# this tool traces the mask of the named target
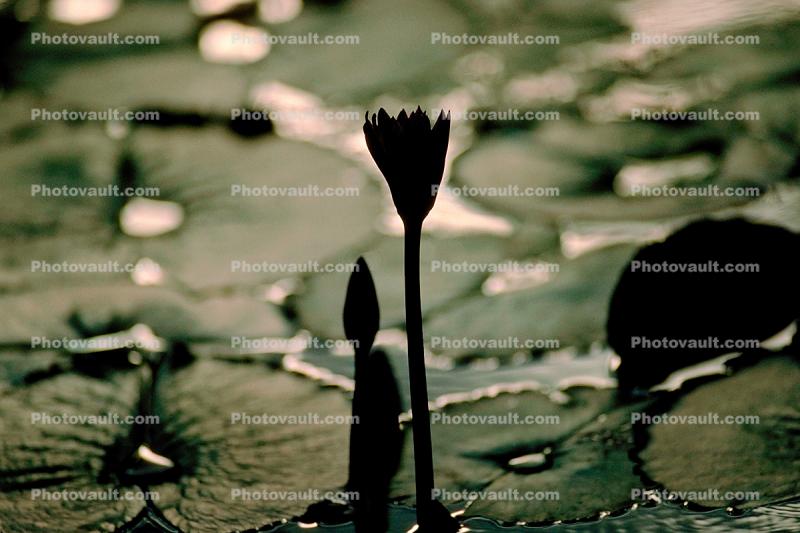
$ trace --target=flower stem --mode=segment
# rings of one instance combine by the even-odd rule
[[[422,221],[405,221],[404,273],[405,285],[405,303],[412,416],[417,512],[419,525],[423,528],[431,515],[431,506],[433,498],[434,478],[430,424],[424,355],[420,292],[420,254]]]

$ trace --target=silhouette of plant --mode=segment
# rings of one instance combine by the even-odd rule
[[[402,109],[395,119],[382,108],[370,118],[368,112],[363,128],[368,148],[388,184],[397,211],[403,222],[405,231],[404,254],[405,302],[411,396],[417,508],[417,517],[420,531],[439,533],[458,530],[458,524],[433,497],[434,475],[424,353],[420,293],[420,242],[423,221],[433,207],[442,177],[449,139],[450,115],[441,111],[433,128],[427,115],[419,107],[409,115]]]
[[[344,328],[347,338],[355,347],[355,386],[352,411],[355,422],[351,427],[348,491],[356,492],[357,496],[354,501],[356,532],[367,532],[388,531],[387,508],[389,485],[399,466],[403,443],[403,435],[398,421],[403,409],[397,384],[385,353],[379,350],[371,351],[379,325],[380,316],[376,291],[370,271],[364,259],[358,258],[357,268],[350,277],[343,313]]]

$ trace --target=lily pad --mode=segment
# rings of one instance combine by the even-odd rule
[[[109,200],[101,194],[102,188],[114,184],[117,150],[113,142],[96,127],[71,127],[51,123],[41,134],[13,142],[4,150],[4,156],[0,168],[4,177],[0,186],[3,197],[16,199],[7,205],[0,217],[0,237],[13,237],[22,234],[32,237],[54,235],[61,232],[86,235],[101,230],[106,222],[102,208]],[[90,196],[91,189],[98,191]]]
[[[522,347],[527,343],[548,342],[562,348],[572,346],[584,349],[594,342],[603,340],[608,303],[618,277],[634,252],[634,246],[619,245],[583,255],[573,260],[560,263],[560,271],[549,281],[534,288],[490,296],[476,296],[457,301],[446,310],[429,317],[425,327],[426,336],[453,339],[474,339],[478,341],[497,340],[497,348],[484,342],[489,349],[472,350],[460,348],[445,353],[461,354],[474,353],[500,355],[511,355],[522,349],[509,342],[503,345],[499,342],[511,338],[517,339]]]
[[[33,42],[30,36],[24,40],[24,50],[34,62],[40,59],[53,62],[53,66],[57,69],[77,60],[83,60],[112,55],[122,56],[151,51],[155,48],[173,46],[178,43],[190,43],[195,29],[196,19],[186,7],[177,3],[146,0],[141,2],[129,2],[121,3],[120,9],[108,19],[87,24],[76,25],[47,18],[37,19],[30,27],[32,33],[41,33],[53,36],[60,36],[66,33],[81,38],[88,38],[92,36],[104,36],[113,33],[123,36],[136,35],[158,36],[158,44],[131,44],[123,46],[99,46],[88,41],[64,46],[43,45],[39,42]]]
[[[0,342],[28,344],[33,336],[55,339],[80,337],[75,328],[75,321],[94,334],[109,333],[141,323],[149,325],[157,335],[170,339],[188,339],[193,340],[222,339],[228,340],[234,336],[257,337],[280,337],[290,335],[292,330],[275,305],[244,296],[210,297],[203,299],[194,299],[169,289],[157,287],[138,287],[131,284],[106,285],[54,288],[0,296],[0,305],[4,310],[0,325]]]
[[[374,226],[380,213],[382,197],[380,189],[359,168],[330,151],[299,142],[274,138],[264,141],[244,141],[212,127],[202,131],[177,129],[145,131],[135,137],[133,155],[143,163],[140,173],[144,184],[159,187],[163,199],[173,201],[184,207],[185,219],[183,226],[168,234],[141,241],[143,254],[153,259],[183,283],[194,289],[267,282],[345,266],[330,263],[331,258],[368,241],[375,233]]]
[[[447,2],[436,0],[409,0],[401,5],[390,0],[355,0],[344,3],[338,10],[308,6],[298,18],[270,31],[280,36],[319,34],[320,38],[327,36],[357,36],[358,45],[303,45],[275,44],[263,63],[255,67],[256,81],[280,81],[312,92],[335,104],[363,102],[388,90],[401,92],[400,96],[410,96],[441,88],[447,81],[444,66],[459,54],[461,47],[431,44],[431,35],[438,32],[461,36],[468,28],[464,15]]]
[[[667,490],[692,503],[713,508],[732,506],[745,509],[800,496],[800,481],[796,474],[800,466],[800,450],[797,443],[797,434],[800,429],[800,368],[795,356],[771,357],[750,368],[742,370],[733,375],[698,387],[679,399],[665,414],[672,417],[697,417],[698,421],[712,413],[721,417],[757,416],[757,423],[653,424],[648,428],[649,442],[639,455],[644,473]],[[747,499],[736,494],[750,493]]]
[[[421,256],[421,283],[424,294],[423,303],[423,313],[441,307],[456,298],[478,289],[488,273],[464,271],[463,266],[478,263],[489,266],[503,261],[503,243],[499,239],[488,236],[469,236],[442,238],[425,236],[422,241]],[[345,338],[339,315],[336,311],[344,301],[348,275],[343,273],[313,275],[307,282],[305,291],[297,298],[296,307],[301,325],[313,332],[327,338]],[[404,323],[403,262],[403,238],[385,238],[364,255],[373,272],[381,306],[381,328],[394,327]],[[454,266],[462,270],[457,272],[442,272]]]
[[[473,190],[472,198],[487,207],[528,220],[554,219],[601,220],[645,220],[686,215],[742,203],[744,199],[732,197],[669,196],[622,198],[612,193],[613,176],[619,171],[628,152],[641,155],[651,154],[658,151],[649,142],[627,141],[627,135],[635,135],[638,130],[650,131],[649,138],[678,137],[671,133],[636,124],[594,126],[597,136],[605,140],[599,142],[585,133],[569,134],[576,129],[557,125],[542,133],[497,134],[483,139],[458,158],[454,164],[452,186],[464,186]]]
[[[0,166],[3,176],[0,192],[4,198],[11,198],[0,216],[0,283],[6,290],[60,285],[66,283],[93,283],[99,278],[106,281],[130,276],[124,271],[96,273],[91,270],[106,269],[113,262],[123,265],[135,263],[137,255],[126,242],[115,241],[114,214],[119,197],[113,196],[112,188],[116,183],[118,147],[96,125],[70,126],[48,123],[48,127],[9,144]]]
[[[26,385],[29,381],[54,373],[58,373],[66,367],[64,359],[55,351],[24,352],[17,350],[1,350],[0,355],[0,394],[14,387]]]
[[[72,423],[63,424],[33,423],[33,416],[51,416],[102,417],[111,412],[122,417],[134,414],[139,390],[135,374],[116,374],[106,381],[68,374],[37,383],[0,397],[0,430],[4,436],[0,447],[0,513],[3,517],[3,527],[12,533],[51,529],[56,523],[60,529],[72,531],[86,530],[97,531],[118,528],[134,517],[146,505],[139,489],[119,487],[100,480],[106,446],[127,432],[129,426],[110,423]],[[120,496],[115,499],[107,496],[115,490],[132,492],[131,500]],[[62,491],[68,491],[65,498]]]
[[[759,342],[776,335],[795,321],[798,314],[798,303],[792,298],[781,298],[781,293],[797,293],[797,262],[786,256],[784,250],[795,248],[800,244],[800,236],[779,227],[751,223],[741,218],[717,221],[703,220],[684,226],[662,242],[650,245],[639,250],[622,272],[609,305],[607,329],[608,342],[622,358],[617,375],[622,388],[649,387],[659,383],[674,371],[720,355],[756,348]],[[684,307],[680,314],[674,311]]]
[[[565,390],[560,404],[541,392],[506,393],[469,402],[452,404],[432,413],[432,433],[436,482],[436,487],[445,491],[441,500],[447,504],[462,501],[459,491],[479,491],[510,469],[509,462],[515,458],[535,452],[566,438],[606,409],[613,396],[613,391],[577,387]],[[393,481],[392,495],[410,502],[413,494],[413,447],[407,445],[400,471]]]
[[[759,120],[745,122],[744,125],[751,135],[757,138],[765,138],[774,137],[786,140],[792,139],[796,141],[800,140],[800,123],[797,118],[800,111],[800,90],[791,86],[761,87],[756,91],[737,96],[729,105],[731,110],[757,111]]]
[[[231,109],[242,107],[246,93],[246,84],[241,72],[234,66],[208,64],[202,60],[195,49],[188,48],[119,58],[98,60],[63,72],[47,85],[45,91],[55,107],[99,111],[110,109],[156,109],[189,110],[197,112],[218,112],[228,117]]]
[[[797,155],[796,149],[787,145],[775,141],[771,142],[760,141],[749,137],[741,137],[734,140],[726,152],[722,165],[718,181],[720,185],[737,186],[760,186],[765,188],[785,179],[795,162]]]
[[[643,487],[628,453],[634,443],[630,423],[630,414],[635,407],[621,407],[602,415],[560,445],[555,447],[553,463],[548,469],[531,474],[519,473],[506,474],[484,489],[487,494],[519,494],[519,498],[491,498],[476,499],[467,509],[466,516],[487,516],[506,522],[551,523],[558,520],[570,520],[597,518],[602,514],[622,510],[631,505],[632,491]]]
[[[350,404],[339,391],[319,389],[316,384],[284,372],[228,363],[201,361],[164,380],[157,390],[157,410],[164,422],[152,444],[158,452],[177,461],[182,473],[177,483],[164,483],[151,486],[160,496],[157,506],[171,522],[185,531],[212,532],[240,530],[257,527],[303,513],[307,506],[323,498],[326,492],[339,490],[347,480],[347,445],[350,424],[340,422],[350,415]],[[257,417],[266,416],[267,423],[232,423],[233,413]],[[293,417],[302,422],[304,416],[334,417],[339,423],[290,423]],[[285,418],[286,422],[269,423],[269,416]]]

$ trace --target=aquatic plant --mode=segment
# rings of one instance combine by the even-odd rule
[[[434,473],[424,354],[420,291],[420,248],[422,224],[433,206],[442,178],[449,139],[450,115],[441,111],[433,127],[426,113],[418,108],[409,115],[403,110],[394,118],[383,109],[370,117],[368,112],[363,129],[369,151],[387,182],[398,214],[403,222],[405,234],[404,252],[405,307],[409,365],[417,508],[417,515],[420,531],[446,531],[457,528],[457,524],[434,498]]]

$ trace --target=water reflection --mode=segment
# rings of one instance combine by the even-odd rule
[[[82,25],[97,22],[108,19],[115,15],[122,5],[122,0],[50,0],[48,7],[48,16],[54,20],[75,25]]]
[[[190,7],[195,14],[201,17],[209,17],[216,16],[233,11],[238,7],[252,3],[251,0],[190,0]]]
[[[265,23],[276,24],[288,22],[296,18],[301,12],[303,8],[303,4],[302,0],[260,0],[258,4],[258,10],[259,16]]]
[[[131,275],[132,280],[136,285],[143,286],[153,286],[163,284],[165,276],[165,273],[159,264],[151,259],[146,257],[141,259],[137,262]]]
[[[682,219],[662,222],[574,222],[567,225],[561,233],[561,251],[564,256],[571,259],[595,250],[616,244],[631,243],[639,243],[644,244],[666,238],[682,221]]]
[[[206,61],[217,63],[236,64],[247,64],[259,61],[268,54],[271,47],[266,30],[227,20],[220,20],[208,24],[201,32],[198,45],[202,56]]]
[[[621,196],[630,196],[635,194],[643,188],[670,186],[691,183],[697,183],[709,178],[716,169],[715,160],[708,154],[700,153],[653,161],[640,161],[627,164],[618,172],[614,182],[614,191]]]
[[[123,232],[134,237],[153,237],[165,234],[176,229],[184,222],[184,211],[182,206],[173,202],[143,198],[135,198],[126,204],[120,212],[120,226]]]

